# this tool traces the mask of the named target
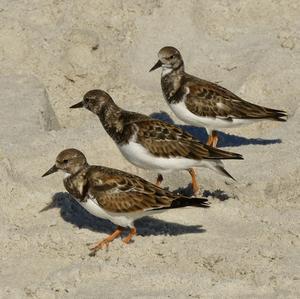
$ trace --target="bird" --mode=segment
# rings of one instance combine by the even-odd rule
[[[160,185],[163,180],[161,172],[165,172],[175,170],[187,170],[191,176],[194,195],[199,195],[200,188],[196,179],[196,173],[193,167],[204,167],[209,168],[227,177],[233,178],[225,169],[221,159],[243,159],[242,155],[225,151],[203,144],[191,135],[180,128],[176,126],[150,117],[139,113],[124,110],[117,106],[109,94],[102,90],[97,89],[88,91],[84,96],[82,101],[69,108],[85,108],[97,115],[106,131],[113,140],[124,157],[131,163],[140,168],[158,170],[159,173],[155,184]]]
[[[263,120],[286,121],[288,116],[285,111],[268,108],[251,103],[246,101],[220,85],[199,78],[191,75],[185,72],[184,63],[181,53],[176,48],[169,46],[161,48],[158,54],[158,61],[150,70],[150,72],[161,67],[162,68],[161,77],[161,86],[164,98],[171,109],[179,119],[188,124],[195,126],[205,127],[208,135],[207,144],[216,147],[218,140],[218,135],[215,129],[229,128],[252,123]]]
[[[161,188],[149,182],[138,176],[119,170],[102,166],[93,165],[89,165],[85,156],[79,149],[69,148],[60,152],[57,156],[54,164],[42,177],[61,171],[65,173],[63,181],[65,188],[82,207],[94,216],[109,220],[118,226],[112,234],[90,247],[90,255],[94,255],[98,250],[106,247],[115,239],[120,236],[123,231],[126,227],[130,227],[130,233],[123,240],[124,243],[128,244],[136,233],[136,229],[134,225],[134,221],[142,217],[164,212],[166,210],[188,206],[194,206],[204,208],[210,207],[206,198],[191,198],[176,194]]]

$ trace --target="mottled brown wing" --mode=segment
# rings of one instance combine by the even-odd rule
[[[192,77],[187,77],[184,86],[185,93],[189,89],[185,102],[188,109],[193,113],[200,116],[218,118],[222,118],[223,120],[232,121],[233,118],[244,119],[249,119],[278,118],[278,113],[283,113],[283,111],[271,109],[250,103],[242,99],[228,90],[214,83],[199,79],[191,76]]]
[[[195,158],[200,159],[204,157],[208,154],[207,148],[197,141],[189,134],[185,132],[179,128],[173,125],[166,123],[162,121],[150,119],[150,120],[139,122],[136,125],[138,126],[137,137],[137,141],[146,148],[149,152],[155,156],[160,157],[180,157]]]
[[[196,160],[207,159],[241,159],[241,155],[217,149],[203,144],[191,135],[176,126],[157,120],[150,119],[149,120],[136,123],[137,127],[137,141],[147,149],[152,154],[157,157],[163,157],[167,158],[172,157],[183,157]]]
[[[174,199],[177,197],[171,193],[156,186],[138,177],[118,171],[112,174],[107,173],[105,177],[98,181],[94,179],[88,193],[95,198],[100,206],[104,209],[111,212],[122,213],[134,212],[142,210],[150,210],[165,207],[169,207]]]

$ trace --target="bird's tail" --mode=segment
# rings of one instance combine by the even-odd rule
[[[230,178],[235,181],[237,180],[225,169],[223,165],[219,164],[218,163],[215,167],[215,169],[218,173],[222,175]]]
[[[192,206],[196,207],[207,208],[209,207],[209,203],[207,199],[205,198],[199,198],[189,197],[181,196],[183,197],[179,197],[172,201],[171,206],[168,208],[180,208],[188,206]]]
[[[244,159],[242,155],[237,153],[221,150],[221,149],[205,145],[209,152],[209,156],[205,157],[205,159],[220,159],[224,160],[229,159],[235,159],[242,160]]]
[[[210,169],[214,171],[223,176],[228,177],[236,181],[234,177],[224,168],[224,165],[222,161],[220,160],[210,160],[202,163],[202,167],[205,167]]]
[[[286,111],[272,109],[268,108],[267,110],[269,117],[267,118],[269,118],[276,121],[283,121],[281,122],[287,121],[288,117],[288,115]]]

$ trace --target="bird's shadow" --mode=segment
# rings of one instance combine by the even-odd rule
[[[217,147],[236,147],[244,145],[266,145],[273,144],[282,143],[282,139],[272,139],[252,138],[248,138],[240,136],[229,134],[224,133],[220,131],[217,131],[219,139]],[[202,127],[198,127],[187,125],[179,125],[175,123],[168,113],[163,111],[159,112],[151,113],[150,117],[167,122],[167,123],[174,124],[181,128],[192,135],[203,143],[206,143],[208,136],[206,130]]]
[[[93,231],[110,234],[115,230],[116,226],[107,220],[96,217],[90,214],[75,201],[69,193],[64,192],[60,192],[53,195],[51,202],[39,212],[44,212],[50,209],[55,208],[60,209],[60,215],[65,221],[70,223],[79,228],[86,228]],[[186,225],[169,222],[147,216],[135,221],[138,232],[138,234],[143,236],[158,235],[176,235],[196,233],[202,233],[206,231],[201,225]]]
[[[227,194],[224,190],[218,189],[217,189],[213,191],[207,190],[203,190],[202,197],[206,198],[210,197],[213,199],[217,199],[220,201],[225,201],[231,198],[231,196]],[[180,187],[175,190],[171,191],[176,194],[180,194],[189,197],[193,197],[193,188],[191,183],[186,187]],[[168,186],[166,189],[169,190]]]

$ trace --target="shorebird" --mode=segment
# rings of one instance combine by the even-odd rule
[[[196,179],[196,174],[193,167],[204,167],[209,168],[227,177],[233,178],[224,168],[221,159],[243,159],[241,155],[217,149],[202,143],[186,132],[175,126],[162,121],[153,119],[145,115],[138,113],[126,111],[117,106],[109,94],[101,90],[91,90],[85,94],[82,101],[69,108],[80,108],[84,107],[98,116],[103,126],[106,131],[114,141],[122,154],[128,161],[138,167],[146,169],[154,169],[159,171],[156,183],[159,186],[163,179],[161,172],[176,170],[188,170],[192,178],[192,183],[194,194],[199,194],[199,186]]]
[[[82,207],[94,216],[106,219],[117,225],[116,230],[110,235],[104,239],[98,242],[90,248],[92,256],[96,251],[105,247],[121,234],[126,227],[130,227],[130,233],[122,241],[128,244],[136,233],[136,229],[134,225],[134,221],[139,218],[163,212],[169,209],[190,206],[195,206],[205,208],[209,206],[207,199],[201,198],[190,198],[167,191],[135,175],[123,171],[102,166],[89,165],[86,158],[82,152],[76,149],[64,149],[57,157],[55,163],[43,176],[44,177],[60,170],[66,174],[63,182],[66,189]]]
[[[168,46],[161,49],[158,54],[159,61],[149,71],[162,67],[161,78],[161,86],[164,97],[171,109],[179,119],[186,123],[196,126],[205,127],[209,136],[207,144],[216,147],[218,140],[218,136],[215,129],[229,128],[252,123],[263,120],[287,121],[287,114],[285,111],[268,108],[251,103],[244,100],[230,91],[214,83],[190,75],[185,72],[183,59],[180,53],[176,48]]]

